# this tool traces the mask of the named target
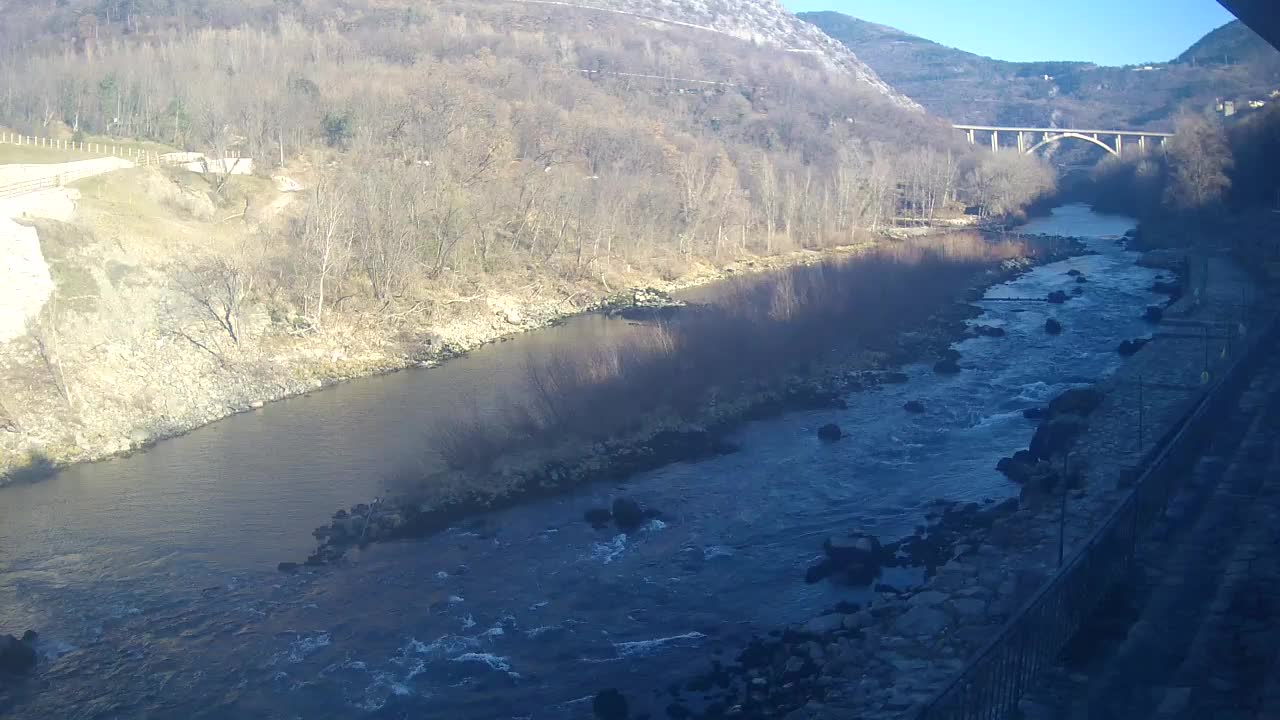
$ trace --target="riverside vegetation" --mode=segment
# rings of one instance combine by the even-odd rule
[[[685,26],[645,24],[630,16],[546,5],[457,2],[431,4],[347,3],[83,3],[25,7],[6,20],[0,51],[0,122],[23,133],[69,139],[84,134],[141,140],[216,157],[238,154],[255,158],[258,177],[196,176],[183,170],[134,169],[77,184],[78,212],[70,223],[35,219],[56,289],[26,336],[0,347],[0,473],[102,457],[336,380],[441,359],[517,330],[540,326],[632,287],[677,287],[719,277],[726,266],[787,264],[825,250],[876,241],[897,216],[1011,215],[1053,187],[1052,171],[1032,158],[984,154],[959,145],[946,124],[916,111],[842,59],[795,53]]]

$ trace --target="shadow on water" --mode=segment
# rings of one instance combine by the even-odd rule
[[[848,397],[849,408],[804,412],[748,424],[732,438],[742,452],[669,466],[625,482],[600,484],[465,523],[422,541],[381,546],[351,556],[346,566],[288,577],[272,571],[278,560],[302,556],[315,544],[308,532],[334,509],[380,495],[391,476],[421,470],[423,422],[469,403],[472,391],[518,375],[529,351],[603,339],[633,329],[625,322],[593,315],[483,350],[444,367],[353,382],[222,422],[123,460],[69,469],[44,482],[0,491],[0,629],[39,628],[42,666],[10,711],[13,718],[167,717],[590,718],[589,696],[601,687],[652,688],[686,676],[720,651],[728,658],[752,635],[859,596],[849,588],[801,581],[826,535],[855,528],[891,538],[911,532],[936,500],[1000,500],[1016,490],[993,468],[997,459],[1026,444],[1034,427],[1020,415],[1074,384],[1103,377],[1119,366],[1116,343],[1144,332],[1141,310],[1157,299],[1148,292],[1153,276],[1111,240],[1133,224],[1070,206],[1033,225],[1032,231],[1090,236],[1094,254],[1044,266],[992,291],[992,296],[1037,296],[1074,286],[1073,268],[1091,279],[1083,296],[1060,306],[987,303],[981,322],[1007,333],[959,342],[963,373],[941,377],[925,366],[907,367],[908,383]],[[582,513],[623,493],[663,511],[663,519],[628,535],[588,526]],[[820,444],[813,431],[829,421],[845,428],[844,441]],[[1043,322],[1051,315],[1064,323],[1062,336],[1046,336]],[[903,412],[907,400],[923,402],[925,414]]]

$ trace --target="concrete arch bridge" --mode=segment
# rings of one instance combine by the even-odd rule
[[[1003,146],[1001,136],[1016,138],[1016,147],[1020,153],[1031,154],[1049,145],[1069,139],[1084,141],[1099,146],[1112,155],[1119,157],[1123,155],[1127,141],[1142,150],[1153,144],[1162,146],[1168,138],[1173,137],[1172,133],[1142,131],[1047,128],[954,125],[955,129],[965,132],[969,143],[976,145],[979,137],[985,135],[989,140],[992,151],[999,151]]]

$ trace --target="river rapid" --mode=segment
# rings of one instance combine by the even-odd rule
[[[0,691],[0,714],[17,718],[590,718],[590,696],[603,687],[620,687],[643,706],[649,693],[701,669],[720,652],[727,661],[752,635],[807,618],[859,592],[827,583],[807,585],[801,579],[827,535],[857,529],[891,540],[910,533],[937,499],[983,502],[1015,496],[1017,488],[994,469],[997,459],[1027,445],[1035,426],[1021,415],[1069,387],[1101,379],[1119,367],[1118,342],[1145,334],[1141,310],[1164,299],[1149,292],[1155,275],[1115,242],[1135,222],[1070,205],[1024,227],[1024,232],[1081,236],[1095,254],[1046,265],[990,290],[988,297],[1035,297],[1077,286],[1071,268],[1088,276],[1084,295],[1065,304],[986,302],[979,323],[1005,328],[1007,336],[957,342],[963,373],[941,377],[925,365],[907,367],[910,382],[848,397],[848,409],[795,413],[746,425],[732,438],[741,452],[666,468],[467,521],[433,537],[350,553],[345,565],[283,576],[274,564],[303,557],[315,546],[309,532],[338,508],[373,499],[398,477],[421,471],[423,429],[463,403],[494,403],[499,394],[476,392],[518,372],[530,348],[593,342],[626,329],[626,323],[593,315],[486,348],[441,367],[356,381],[225,420],[127,458],[70,468],[43,482],[0,489],[0,629],[39,629],[40,670],[13,690]],[[582,514],[623,494],[663,511],[663,519],[630,536],[590,528]],[[813,431],[828,421],[841,425],[848,437],[837,444],[820,444]],[[1059,318],[1066,330],[1054,338],[1042,330],[1047,316]],[[919,579],[908,569],[887,578],[901,588]],[[928,412],[916,416],[902,411],[906,400],[922,401]]]

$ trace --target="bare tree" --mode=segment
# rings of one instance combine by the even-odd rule
[[[181,264],[175,274],[178,288],[195,306],[203,319],[211,322],[237,344],[241,341],[240,318],[241,309],[252,289],[252,276],[227,257],[211,256],[199,260]]]
[[[1176,209],[1186,211],[1200,211],[1211,210],[1221,203],[1231,185],[1227,172],[1234,164],[1225,133],[1220,123],[1206,115],[1184,114],[1177,118],[1175,135],[1167,144],[1166,151],[1172,179],[1165,195],[1165,203]]]
[[[313,190],[306,212],[300,221],[300,242],[308,287],[304,303],[309,306],[309,321],[313,329],[323,330],[327,295],[332,288],[332,283],[341,279],[349,263],[354,237],[348,218],[348,199],[345,185],[330,174],[321,178]]]

